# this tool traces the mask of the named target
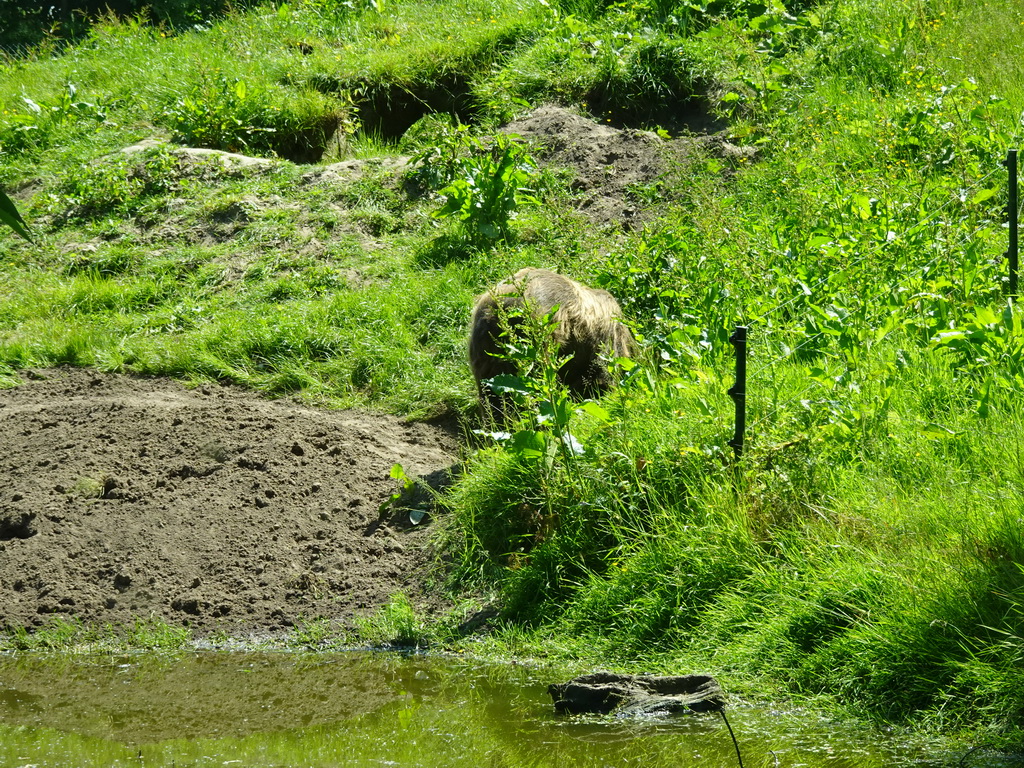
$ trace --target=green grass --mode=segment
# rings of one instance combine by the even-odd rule
[[[142,650],[154,652],[175,652],[191,647],[193,638],[190,630],[179,626],[173,626],[153,617],[136,619],[133,623],[121,626],[106,625],[101,627],[86,625],[76,619],[57,616],[31,632],[20,627],[0,636],[0,651],[15,651],[81,653],[112,653],[128,650]]]
[[[106,20],[58,56],[50,49],[4,61],[0,94],[0,179],[32,226],[37,245],[0,233],[0,372],[61,363],[238,382],[271,395],[293,393],[336,406],[366,406],[419,416],[453,413],[472,419],[475,394],[463,352],[473,295],[523,265],[554,267],[618,295],[641,343],[642,356],[598,410],[562,413],[548,430],[519,424],[539,456],[518,443],[467,450],[466,471],[449,493],[440,539],[450,589],[496,595],[508,646],[626,666],[710,670],[740,689],[826,698],[864,717],[1013,740],[1024,719],[1024,558],[1021,519],[1024,347],[1020,313],[1005,297],[1005,151],[1019,144],[1024,65],[1006,54],[1021,19],[1016,3],[840,1],[817,5],[724,3],[721,16],[668,2],[531,6],[511,2],[387,3],[382,11],[306,2],[230,13],[205,30],[174,33],[133,20]],[[299,160],[340,127],[339,155],[373,158],[440,147],[421,177],[450,182],[471,167],[448,119],[427,117],[398,139],[359,122],[442,90],[479,137],[527,105],[554,98],[617,124],[666,127],[676,104],[691,97],[729,123],[729,141],[757,152],[740,158],[697,148],[653,188],[636,192],[657,214],[642,232],[603,231],[580,218],[557,172],[529,177],[540,205],[521,208],[498,238],[472,238],[472,224],[437,219],[441,198],[411,192],[383,167],[369,165],[363,176],[327,184],[286,158],[246,171],[182,159],[170,146],[127,157],[115,151],[150,135]],[[748,444],[741,463],[732,458],[732,328],[750,325]],[[366,630],[418,634],[418,618],[398,606]],[[583,451],[575,455],[550,436],[570,431]]]

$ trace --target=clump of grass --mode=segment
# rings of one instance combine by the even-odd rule
[[[394,85],[412,89],[460,80],[468,80],[499,60],[503,51],[521,37],[530,35],[540,20],[537,6],[487,0],[462,0],[454,3],[394,3],[382,14],[370,7],[347,17],[341,30],[342,42],[350,45],[344,57],[331,45],[316,46],[310,53],[313,73],[304,76],[305,81],[330,91],[362,84],[365,96],[371,101],[378,90],[385,94]],[[318,18],[307,10],[300,10],[291,20],[316,34],[324,17]],[[448,34],[452,30],[459,30],[458,34]]]
[[[552,101],[579,105],[603,122],[651,128],[666,126],[675,127],[691,102],[703,100],[709,87],[710,68],[702,53],[684,38],[652,33],[645,18],[624,11],[587,22],[575,15],[551,17],[543,35],[530,46],[521,47],[508,66],[479,81],[475,88],[479,99],[503,118],[509,118],[525,104]]]
[[[94,643],[98,636],[95,630],[84,626],[80,621],[59,616],[53,618],[48,625],[34,631],[21,627],[16,627],[8,633],[0,636],[0,642],[6,650],[29,651],[65,651],[75,647]]]
[[[390,601],[371,616],[355,619],[356,634],[360,640],[374,646],[416,648],[428,646],[431,639],[426,622],[419,616],[406,595],[401,592],[391,596]]]
[[[304,649],[318,650],[341,649],[352,646],[351,630],[341,623],[337,621],[320,618],[321,619],[305,620],[300,622],[291,630],[287,642],[288,646]]]
[[[167,651],[181,650],[189,646],[192,641],[192,633],[187,627],[175,626],[155,617],[136,619],[133,624],[126,628],[122,642],[128,647],[135,649]]]
[[[103,498],[111,490],[116,486],[116,479],[105,475],[97,477],[79,477],[72,485],[69,492],[74,495],[84,498]]]
[[[329,97],[313,90],[279,92],[266,89],[256,81],[250,85],[246,80],[202,75],[200,80],[171,97],[159,117],[172,130],[172,139],[182,144],[256,155],[279,155],[302,163],[318,160],[330,141],[343,141],[357,130],[350,98]]]

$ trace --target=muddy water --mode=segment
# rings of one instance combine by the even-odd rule
[[[374,653],[316,654],[205,652],[180,656],[80,657],[0,656],[0,766],[401,766],[455,767],[516,766],[683,766],[732,767],[740,764],[727,729],[718,715],[697,715],[663,719],[571,718],[555,715],[545,687],[571,676],[557,670],[516,665],[483,665],[456,659]],[[735,706],[728,711],[747,768],[766,765],[853,768],[902,765],[939,766],[955,757],[796,713]]]

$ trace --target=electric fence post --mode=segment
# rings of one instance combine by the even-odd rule
[[[1009,231],[1007,256],[1009,272],[1008,292],[1012,300],[1016,300],[1018,291],[1018,175],[1017,150],[1013,149],[1007,151],[1007,156],[1004,164],[1008,170],[1008,223]]]
[[[730,341],[734,345],[736,357],[735,378],[734,384],[728,391],[735,404],[735,430],[733,438],[729,441],[729,445],[733,448],[736,460],[740,460],[744,446],[746,415],[746,388],[747,326],[736,326],[734,332],[730,337]]]

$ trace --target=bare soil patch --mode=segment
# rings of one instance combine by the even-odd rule
[[[453,429],[370,413],[322,410],[287,401],[270,401],[232,387],[212,385],[191,389],[175,381],[104,374],[80,368],[22,372],[23,384],[0,392],[0,555],[0,627],[35,627],[60,614],[99,624],[128,624],[138,617],[156,617],[198,632],[276,633],[305,619],[324,618],[346,621],[381,606],[399,589],[425,611],[442,605],[425,585],[429,563],[430,518],[413,527],[407,513],[378,512],[397,487],[389,472],[395,463],[436,486],[444,485],[455,460],[458,442]]]
[[[570,187],[580,195],[579,210],[597,223],[632,230],[643,226],[660,206],[668,201],[662,192],[651,195],[650,188],[695,154],[705,153],[731,162],[754,159],[754,150],[731,145],[722,134],[682,136],[669,141],[650,131],[605,125],[560,106],[545,105],[506,125],[502,130],[519,135],[539,147],[538,157],[545,164],[567,168],[574,175]],[[651,196],[658,200],[654,206],[647,200]]]

